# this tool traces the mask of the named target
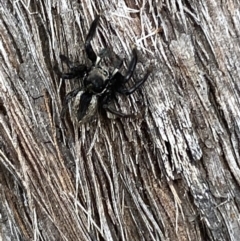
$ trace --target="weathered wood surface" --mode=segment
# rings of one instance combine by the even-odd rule
[[[0,0],[0,7],[0,170],[1,240],[139,240],[225,240],[238,241],[240,236],[239,220],[240,194],[240,160],[239,155],[240,121],[239,115],[240,77],[240,3],[236,1],[201,0],[115,1],[74,1]],[[140,58],[133,81],[141,77],[150,64],[154,67],[153,73],[143,87],[129,98],[120,96],[115,106],[127,113],[137,113],[134,118],[116,119],[97,116],[95,121],[76,127],[67,119],[63,122],[60,117],[63,95],[79,84],[72,81],[61,82],[55,70],[57,65],[61,71],[65,66],[61,65],[59,57],[61,53],[85,63],[84,40],[92,20],[99,12],[103,15],[93,44],[96,51],[108,45],[125,60],[124,72],[130,56],[132,46],[137,46]]]

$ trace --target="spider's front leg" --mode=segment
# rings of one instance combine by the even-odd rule
[[[125,88],[121,88],[118,92],[125,95],[129,95],[136,91],[147,79],[151,72],[149,69],[146,74],[145,74],[143,78],[136,83],[135,84],[132,88],[128,89],[124,87]]]
[[[125,95],[129,95],[133,93],[135,91],[146,81],[148,77],[151,72],[151,69],[148,69],[146,74],[144,75],[143,79],[139,80],[137,83],[136,82],[132,88],[128,89],[125,87],[125,83],[127,83],[132,76],[134,71],[136,67],[137,61],[137,52],[135,48],[132,51],[133,56],[128,67],[128,69],[126,74],[124,77],[119,71],[116,76],[116,77],[121,84],[121,88],[120,86],[117,91],[118,92]]]
[[[125,83],[131,78],[134,71],[135,70],[138,58],[137,56],[137,52],[135,48],[133,48],[132,53],[133,56],[128,67],[127,73],[126,74],[123,79],[123,83]]]
[[[90,29],[86,38],[85,45],[85,50],[89,59],[94,63],[96,62],[97,56],[93,49],[91,44],[91,40],[92,40],[96,31],[97,26],[99,22],[100,16],[101,15],[97,15],[93,22],[92,23],[90,27]]]
[[[73,62],[67,57],[63,55],[60,55],[60,57],[61,61],[65,63],[68,67],[70,71],[71,72],[66,73],[62,73],[62,79],[72,79],[77,77],[80,78],[84,77],[87,71],[87,66],[82,64],[77,64],[76,66],[74,62]]]

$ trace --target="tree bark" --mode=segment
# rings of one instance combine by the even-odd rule
[[[239,82],[240,60],[240,3],[236,1],[199,0],[133,1],[92,1],[0,0],[0,93],[0,174],[1,240],[44,240],[48,241],[93,240],[197,240],[238,241],[240,236],[239,220],[240,194],[240,159],[239,155],[240,123],[239,108],[240,86]],[[66,71],[66,66],[62,65],[59,56],[63,54],[78,62],[90,64],[83,47],[91,23],[97,14],[101,14],[100,24],[92,43],[96,52],[107,46],[125,61],[122,70],[124,74],[134,45],[138,50],[139,62],[129,86],[142,77],[149,67],[153,67],[151,75],[142,87],[129,97],[118,96],[113,105],[124,113],[132,113],[132,118],[119,118],[97,114],[93,121],[77,126],[66,116],[63,121],[60,116],[64,96],[71,90],[79,86],[79,81],[67,80],[61,81],[58,71]]]

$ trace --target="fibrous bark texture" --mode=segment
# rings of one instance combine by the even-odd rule
[[[66,0],[0,0],[0,182],[1,240],[68,241],[162,240],[197,240],[238,241],[240,236],[240,167],[239,145],[240,133],[240,81],[240,2],[233,0],[224,1],[212,0],[124,0],[103,1],[91,0],[76,1]],[[76,62],[90,64],[84,49],[84,42],[91,23],[97,14],[101,14],[100,23],[92,43],[94,50],[98,52],[107,47],[125,61],[121,71],[125,74],[133,46],[137,48],[139,60],[132,79],[127,83],[131,86],[151,68],[152,72],[145,84],[130,96],[118,95],[112,106],[124,113],[133,114],[128,118],[117,118],[112,115],[106,116],[98,113],[94,119],[85,124],[77,125],[71,121],[71,111],[62,119],[60,115],[64,97],[67,93],[82,84],[80,79],[62,80],[60,73],[67,72],[67,67],[61,63],[59,55],[63,54]]]

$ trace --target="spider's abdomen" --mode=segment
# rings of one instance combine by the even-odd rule
[[[96,114],[98,106],[98,103],[97,96],[83,91],[79,91],[79,92],[76,96],[72,102],[72,117],[76,119],[73,120],[79,123],[84,123],[92,119],[92,117]]]

